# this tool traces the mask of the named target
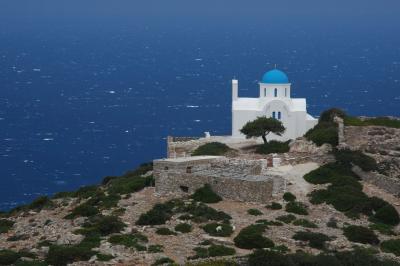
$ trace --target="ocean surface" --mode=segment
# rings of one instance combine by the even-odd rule
[[[51,195],[56,192],[72,190],[84,185],[98,183],[104,176],[121,174],[141,163],[166,155],[166,135],[183,136],[201,136],[206,130],[215,135],[228,135],[231,129],[231,78],[239,78],[240,96],[258,96],[258,81],[266,71],[277,66],[287,73],[292,84],[293,97],[307,97],[308,112],[317,116],[323,110],[335,106],[343,108],[350,114],[376,116],[391,115],[400,116],[400,35],[393,29],[371,30],[367,27],[334,31],[315,28],[304,30],[301,26],[277,30],[266,28],[262,33],[258,27],[244,27],[234,30],[227,27],[216,28],[175,25],[171,28],[140,25],[125,27],[88,27],[80,28],[45,25],[38,30],[20,27],[18,31],[0,26],[0,210],[5,210],[30,201],[40,195]]]

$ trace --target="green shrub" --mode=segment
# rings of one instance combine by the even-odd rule
[[[245,249],[264,248],[270,248],[274,246],[274,243],[269,239],[263,236],[263,234],[266,228],[266,226],[261,224],[254,224],[256,225],[251,225],[244,228],[240,231],[238,235],[234,238],[234,242],[237,247]]]
[[[342,110],[338,108],[332,108],[327,110],[326,110],[322,112],[319,118],[319,121],[322,122],[334,122],[334,120],[335,116],[339,117],[343,119],[347,116],[345,112]]]
[[[95,195],[99,189],[100,188],[96,185],[91,185],[93,186],[84,186],[78,189],[74,194],[75,197],[86,199],[91,197]]]
[[[84,203],[80,205],[73,209],[71,213],[64,218],[67,219],[73,219],[77,217],[90,217],[98,214],[99,212],[97,208],[93,206],[86,203]]]
[[[271,204],[266,206],[266,208],[274,210],[278,210],[282,209],[282,205],[276,202],[272,202]]]
[[[337,222],[335,218],[331,217],[329,221],[328,221],[326,225],[329,227],[334,228],[338,228]]]
[[[307,228],[317,228],[318,226],[314,223],[306,219],[298,219],[293,222],[293,225],[300,226]]]
[[[268,226],[283,226],[283,223],[276,221],[270,221],[263,219],[259,219],[261,220],[257,220],[256,223],[257,224],[262,224]]]
[[[389,225],[380,223],[373,223],[375,224],[370,224],[369,227],[370,229],[375,230],[382,234],[387,235],[395,235],[397,234],[393,231],[393,227]]]
[[[211,223],[204,226],[203,225],[203,230],[209,234],[209,235],[214,236],[226,237],[230,236],[233,232],[233,228],[231,225],[223,223]]]
[[[13,227],[14,223],[15,222],[5,219],[0,219],[0,234],[6,233]]]
[[[163,265],[168,264],[166,265],[174,264],[174,261],[171,259],[167,257],[162,257],[164,258],[160,258],[155,261],[152,265],[153,266]]]
[[[326,122],[320,121],[316,126],[308,131],[305,135],[305,137],[309,140],[313,142],[318,146],[320,146],[326,143],[331,145],[335,148],[338,144],[338,131],[337,124],[333,122]]]
[[[161,235],[176,235],[176,233],[169,229],[165,227],[161,227],[163,228],[159,228],[156,230],[156,234]]]
[[[369,118],[361,120],[360,118],[347,116],[344,121],[345,125],[352,126],[368,126],[372,125],[377,126],[382,126],[396,128],[400,128],[400,120],[390,119],[392,118],[387,117]]]
[[[367,171],[374,171],[378,170],[378,166],[374,158],[370,157],[371,156],[366,155],[360,151],[354,151],[347,149],[344,149],[340,150],[336,150],[334,153],[336,159],[340,164],[347,165],[351,168],[351,163],[356,165],[359,166],[362,170]]]
[[[183,211],[188,213],[191,215],[191,219],[195,222],[206,222],[211,220],[216,221],[227,221],[231,219],[231,216],[222,211],[218,211],[202,203],[192,202],[192,203],[184,208]]]
[[[163,252],[163,246],[161,245],[150,245],[148,248],[148,252],[151,253],[159,253]]]
[[[283,142],[272,140],[265,144],[258,145],[255,152],[259,154],[263,154],[280,153],[285,153],[289,151],[289,143],[290,141]]]
[[[295,216],[291,214],[287,214],[289,215],[285,215],[279,216],[277,217],[276,220],[281,221],[287,224],[289,224],[295,220],[296,220],[296,216]]]
[[[219,195],[214,192],[209,184],[205,184],[202,188],[197,189],[195,192],[195,193],[190,197],[196,201],[202,202],[205,203],[216,203],[221,201],[222,199]]]
[[[260,210],[256,209],[251,209],[247,210],[247,212],[249,215],[258,216],[263,214]]]
[[[216,142],[211,142],[198,147],[197,149],[193,151],[192,156],[209,155],[217,156],[222,155],[223,155],[229,151],[231,150],[227,145],[222,143]]]
[[[72,263],[76,261],[88,261],[96,253],[88,248],[77,245],[68,246],[66,245],[61,246],[55,245],[51,245],[46,258],[46,263],[56,266],[64,266],[68,264]]]
[[[392,253],[396,255],[396,256],[400,256],[400,239],[393,239],[385,241],[382,242],[380,247],[383,252]]]
[[[185,223],[181,223],[177,225],[176,225],[174,229],[179,232],[184,233],[188,233],[192,231],[192,225]]]
[[[222,245],[211,245],[208,249],[209,256],[211,257],[224,256],[228,256],[233,255],[236,253],[234,248],[227,247]]]
[[[18,252],[15,252],[11,250],[0,250],[0,265],[11,265],[15,263],[21,256]]]
[[[325,247],[325,242],[329,241],[332,239],[326,235],[321,233],[308,232],[302,231],[304,232],[296,232],[294,236],[293,235],[293,239],[302,241],[306,241],[308,242],[310,247],[318,249],[324,249]]]
[[[227,256],[233,255],[236,253],[235,249],[221,245],[216,245],[212,244],[211,246],[207,248],[201,247],[197,247],[193,250],[197,253],[196,254],[195,256],[190,258],[191,259],[206,258],[210,257]]]
[[[374,232],[368,228],[360,226],[351,225],[347,227],[343,228],[344,234],[349,241],[366,244],[376,245],[380,242],[378,238]]]
[[[20,259],[18,260],[12,265],[17,266],[48,266],[48,264],[47,263],[43,261],[33,260],[24,260]]]
[[[100,215],[98,216],[94,216],[92,217],[84,224],[82,229],[79,229],[74,232],[77,233],[82,234],[88,236],[96,235],[100,235],[104,236],[115,233],[119,233],[120,231],[126,227],[126,226],[118,217],[112,216],[104,216]]]
[[[102,185],[107,185],[112,181],[116,179],[123,178],[134,178],[139,177],[153,170],[153,163],[151,162],[147,163],[144,163],[134,170],[126,172],[124,175],[120,176],[109,176],[105,177],[102,181]],[[147,180],[150,182],[149,186],[154,186],[154,180],[152,180],[151,178]]]
[[[285,208],[286,212],[295,213],[295,214],[304,215],[308,215],[308,212],[305,205],[303,203],[299,202],[292,201],[287,203]]]
[[[110,260],[115,258],[114,256],[107,254],[100,254],[102,253],[96,255],[98,260],[103,262],[110,261]]]
[[[147,237],[139,233],[136,233],[132,234],[120,234],[111,236],[108,240],[111,244],[118,245],[123,245],[123,246],[131,248],[131,247],[137,249],[135,250],[141,251],[146,250],[146,247],[143,245],[148,242],[148,241]]]
[[[165,224],[165,222],[171,218],[173,214],[172,210],[173,206],[169,204],[156,204],[152,209],[145,213],[141,215],[136,223],[138,225],[158,225]]]
[[[395,225],[399,224],[400,220],[399,215],[397,211],[392,205],[388,204],[378,209],[374,215],[373,214],[372,219],[385,224],[392,225],[394,226]]]
[[[128,177],[118,178],[110,181],[108,185],[108,192],[111,194],[119,194],[121,195],[133,193],[141,190],[144,188],[152,185],[154,181],[153,177],[139,177],[136,176],[132,177]]]
[[[285,192],[287,193],[284,193],[283,198],[285,201],[290,202],[294,201],[296,200],[296,196],[289,192]]]

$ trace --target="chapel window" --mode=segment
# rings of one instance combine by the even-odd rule
[[[281,112],[279,110],[278,115],[278,119],[281,120]]]
[[[264,97],[266,97],[267,93],[267,89],[265,87],[264,89]]]
[[[276,118],[276,112],[274,110],[272,113],[272,116],[275,120]]]
[[[287,88],[285,88],[285,97],[287,97]]]
[[[277,97],[278,93],[278,91],[276,87],[274,90],[274,97]]]

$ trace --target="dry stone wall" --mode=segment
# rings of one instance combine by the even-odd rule
[[[190,195],[205,184],[210,184],[213,190],[223,198],[241,201],[252,202],[266,202],[271,199],[272,195],[284,186],[283,181],[281,177],[266,174],[266,160],[252,160],[230,159],[223,157],[217,157],[197,159],[193,157],[185,160],[158,160],[154,161],[154,174],[156,186],[156,192],[162,195],[171,194],[178,196]]]

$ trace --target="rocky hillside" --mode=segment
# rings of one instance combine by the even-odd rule
[[[41,197],[28,205],[0,214],[0,265],[185,265],[400,265],[400,198],[376,186],[363,181],[353,170],[356,166],[364,172],[379,172],[379,163],[375,158],[357,150],[326,149],[329,164],[320,160],[284,165],[291,174],[286,177],[288,186],[285,193],[277,194],[268,204],[260,204],[230,201],[220,198],[207,185],[184,198],[158,196],[154,191],[151,164],[146,164],[120,177],[106,177],[100,185],[83,187],[76,191],[58,193],[51,198]],[[340,141],[332,134],[320,134],[319,130],[335,131],[335,125],[329,123],[329,127],[319,126],[317,130],[308,134],[310,139],[316,139],[319,145],[329,144],[335,146]],[[296,156],[289,153],[288,157]]]

